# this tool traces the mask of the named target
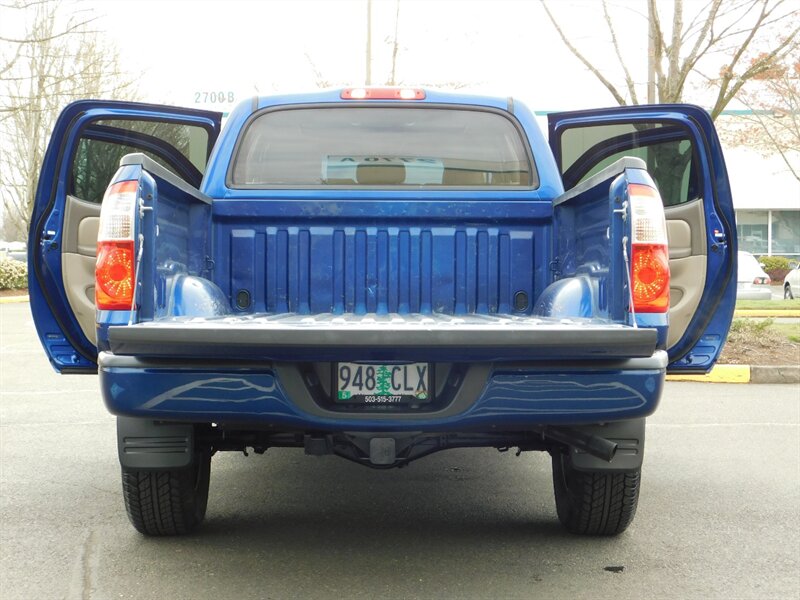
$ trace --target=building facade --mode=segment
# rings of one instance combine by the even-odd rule
[[[800,183],[780,156],[765,158],[756,152],[741,148],[726,149],[726,158],[736,214],[739,249],[750,252],[755,255],[784,256],[790,259],[800,260]],[[800,172],[800,150],[792,156],[787,156],[788,160],[796,162],[795,172]]]

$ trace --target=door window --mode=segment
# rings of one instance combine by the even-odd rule
[[[209,151],[209,134],[203,127],[161,122],[114,119],[95,120],[83,129],[73,160],[70,173],[69,194],[89,202],[100,203],[110,180],[119,167],[120,159],[129,153],[143,153],[195,187],[201,182]]]
[[[585,126],[565,130],[561,139],[561,164],[565,188],[573,187],[625,156],[639,157],[646,162],[648,171],[656,183],[665,206],[674,206],[699,198],[701,189],[696,154],[688,132],[675,124],[655,123],[625,123],[609,125]]]

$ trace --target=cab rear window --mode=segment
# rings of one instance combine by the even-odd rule
[[[229,176],[229,184],[235,188],[260,188],[274,186],[326,186],[409,187],[432,186],[471,187],[537,187],[538,180],[519,130],[512,120],[496,112],[468,109],[407,107],[362,107],[288,109],[265,112],[252,121],[240,140]]]

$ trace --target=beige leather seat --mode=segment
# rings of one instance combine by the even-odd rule
[[[485,173],[481,171],[477,171],[460,169],[446,168],[443,174],[442,185],[455,186],[475,186],[486,185]]]
[[[494,185],[528,185],[528,173],[524,171],[507,171],[503,172],[497,172],[493,174],[492,180]]]
[[[357,166],[356,173],[356,180],[359,185],[399,185],[404,183],[406,175],[405,166],[401,164],[396,164],[361,163]]]

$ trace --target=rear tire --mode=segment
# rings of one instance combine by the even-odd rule
[[[195,457],[195,464],[188,468],[169,470],[153,471],[122,468],[122,484],[126,510],[131,524],[142,534],[154,536],[169,536],[189,533],[203,521],[207,506],[210,476],[211,453],[207,451],[198,451]]]
[[[558,518],[567,530],[574,534],[608,536],[620,534],[629,526],[633,519],[637,508],[641,476],[641,469],[630,472],[579,471],[573,468],[568,455],[557,452],[552,458],[555,499]]]
[[[792,300],[794,298],[789,284],[784,285],[784,299],[788,300]]]

